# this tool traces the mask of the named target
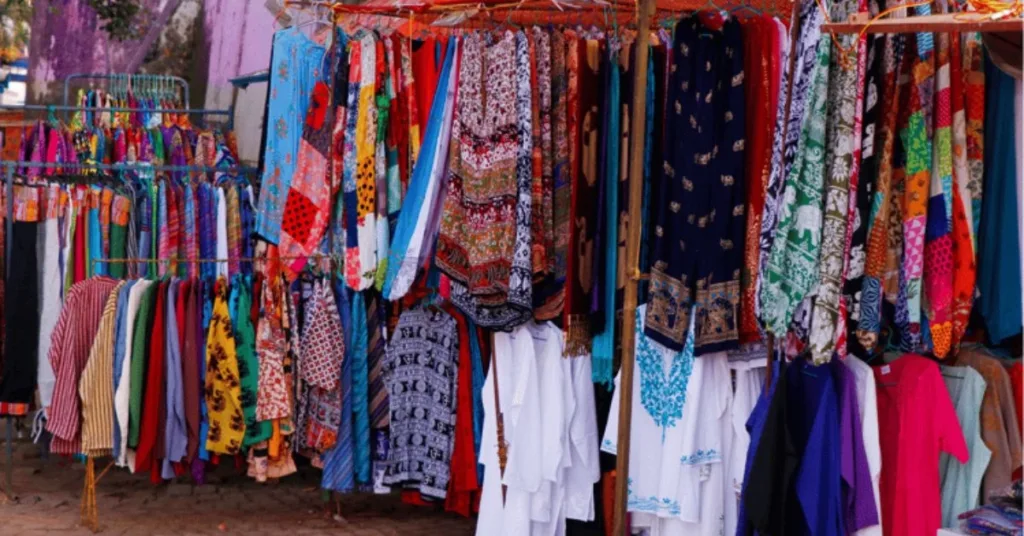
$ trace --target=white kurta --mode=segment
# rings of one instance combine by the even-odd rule
[[[876,392],[876,386],[874,373],[870,365],[854,357],[849,357],[843,362],[854,375],[862,428],[862,435],[867,463],[872,482],[874,498],[877,509],[879,524],[863,528],[855,533],[858,536],[882,536],[882,511],[880,499],[880,481],[882,462]]]
[[[729,400],[728,410],[729,420],[724,439],[725,445],[723,460],[725,467],[726,485],[724,509],[725,515],[725,534],[735,534],[738,522],[738,510],[741,497],[745,471],[745,463],[750,444],[750,437],[746,425],[764,385],[765,360],[730,362],[728,367],[735,372],[734,391]]]
[[[60,231],[58,219],[54,217],[44,220],[42,232],[39,236],[37,244],[37,258],[41,260],[39,277],[40,303],[39,342],[38,346],[37,381],[41,405],[46,412],[49,408],[55,385],[55,376],[48,358],[52,334],[56,326],[61,311],[62,295],[61,267],[59,263],[60,245]]]
[[[551,323],[541,324],[529,323],[510,333],[496,333],[494,345],[498,384],[508,457],[504,480],[507,490],[504,506],[502,502],[502,481],[498,464],[494,391],[494,369],[489,369],[483,392],[485,416],[480,461],[486,467],[477,530],[479,536],[559,536],[565,534],[566,518],[593,519],[593,485],[600,477],[597,446],[597,427],[589,360],[563,358],[562,345],[565,337],[562,331]]]
[[[130,365],[134,334],[134,321],[138,313],[142,294],[154,282],[147,280],[139,280],[129,289],[124,340],[125,356],[122,363],[120,381],[115,387],[114,404],[116,423],[120,433],[120,449],[116,464],[120,467],[128,467],[130,471],[134,473],[135,461],[135,452],[128,449],[129,405],[131,381]]]
[[[723,438],[727,425],[727,406],[731,387],[726,353],[708,354],[696,360],[693,356],[693,321],[684,350],[676,353],[647,338],[643,332],[644,306],[637,310],[636,337],[636,371],[634,378],[627,509],[633,513],[632,526],[648,528],[651,534],[721,534],[723,530],[724,471],[722,462]],[[617,448],[618,411],[620,389],[616,389],[602,445],[602,450],[615,454]]]

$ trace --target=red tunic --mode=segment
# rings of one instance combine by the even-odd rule
[[[136,453],[136,472],[152,471],[151,480],[159,481],[159,465],[157,461],[157,443],[162,445],[163,434],[158,432],[161,411],[163,407],[164,391],[164,353],[166,292],[168,283],[163,281],[157,290],[149,345],[149,358],[147,366],[140,427],[139,442]]]

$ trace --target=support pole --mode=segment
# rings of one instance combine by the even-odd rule
[[[5,484],[4,493],[7,500],[14,500],[15,496],[13,490],[13,427],[13,416],[6,416],[6,438]]]
[[[634,45],[635,55],[633,88],[634,92],[630,109],[629,192],[629,200],[626,245],[627,281],[624,291],[622,345],[619,393],[620,401],[618,426],[613,536],[626,535],[627,485],[629,474],[630,440],[634,361],[635,334],[634,327],[637,304],[637,284],[641,277],[638,266],[641,232],[641,209],[644,175],[644,155],[646,136],[646,106],[649,47],[651,21],[655,8],[655,0],[636,0],[638,33]]]

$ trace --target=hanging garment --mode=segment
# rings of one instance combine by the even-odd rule
[[[752,528],[763,534],[839,534],[847,532],[842,523],[844,506],[841,490],[841,457],[839,407],[831,365],[814,366],[805,360],[796,360],[777,377],[773,375],[773,381],[778,383],[769,408],[752,466],[745,483],[744,505]]]
[[[807,113],[800,127],[799,151],[788,175],[778,209],[778,221],[770,253],[763,265],[760,292],[761,314],[767,332],[780,336],[785,333],[794,317],[794,312],[818,281],[822,222],[822,194],[824,183],[824,156],[826,108],[831,42],[823,37],[819,43]]]
[[[775,130],[776,134],[772,148],[771,167],[765,195],[759,243],[759,263],[761,274],[757,281],[755,312],[766,330],[779,335],[789,321],[777,318],[778,313],[773,302],[764,299],[769,259],[778,233],[784,198],[780,197],[785,191],[793,167],[802,151],[800,143],[807,114],[814,106],[812,89],[815,85],[820,59],[817,55],[820,33],[824,15],[817,5],[801,4],[798,21],[799,36],[793,44],[796,49],[783,51],[781,65],[791,65],[790,69],[781,69],[780,91]],[[796,307],[794,303],[785,307],[790,309]],[[790,40],[787,35],[784,42],[788,44]]]
[[[164,447],[160,475],[164,479],[173,479],[176,475],[174,465],[182,462],[187,454],[188,434],[186,429],[182,365],[183,363],[181,330],[184,326],[179,320],[179,295],[185,283],[180,280],[174,280],[169,285],[167,297],[165,318],[167,326],[165,333],[165,397],[162,407],[165,411],[163,428],[159,432],[163,440]]]
[[[255,225],[255,232],[270,243],[278,243],[281,231],[282,218],[289,188],[296,169],[302,131],[296,123],[308,108],[312,88],[320,72],[325,50],[322,46],[315,44],[299,28],[293,27],[276,32],[273,40],[267,122],[268,126],[262,158],[264,171],[261,182],[262,186]]]
[[[757,524],[778,523],[778,519],[765,519],[763,510],[756,506],[753,511],[758,517],[750,515],[747,500],[756,501],[757,497],[748,498],[747,490],[755,457],[760,447],[760,442],[768,420],[772,402],[778,385],[786,383],[785,376],[780,373],[786,369],[777,362],[772,362],[772,379],[766,390],[763,390],[746,422],[746,429],[750,435],[750,445],[746,453],[744,465],[744,476],[741,495],[739,499],[737,526],[736,532],[737,536],[749,536],[755,533]],[[778,468],[780,472],[775,476],[791,476],[792,467],[779,464]]]
[[[598,216],[599,177],[598,172],[603,95],[599,41],[581,39],[574,33],[566,31],[568,87],[568,135],[570,146],[570,180],[571,184],[569,254],[567,265],[566,300],[564,311],[566,334],[566,355],[580,356],[590,352],[592,331],[589,317],[594,277],[593,267]]]
[[[985,197],[980,216],[978,255],[978,310],[983,318],[989,340],[995,343],[1020,333],[1022,322],[1021,304],[1020,251],[1016,188],[1015,153],[1018,142],[1012,122],[999,119],[1013,115],[1014,80],[988,61],[986,65],[985,84],[985,139],[990,150],[985,152],[984,178]]]
[[[76,390],[81,400],[81,452],[89,456],[106,456],[112,451],[113,427],[113,392],[109,372],[113,366],[113,355],[115,344],[115,316],[121,288],[126,284],[122,281],[112,288],[106,300],[89,353]]]
[[[452,452],[456,401],[456,380],[458,372],[458,338],[456,321],[437,309],[412,309],[403,313],[392,339],[389,343],[385,362],[386,382],[392,409],[389,447],[384,483],[388,485],[405,484],[419,490],[424,497],[445,499],[450,475],[448,460]]]
[[[111,398],[112,408],[114,417],[112,435],[112,456],[116,462],[121,459],[122,442],[121,438],[126,436],[127,428],[127,398],[123,399],[124,405],[118,406],[123,402],[117,398],[120,381],[124,374],[125,359],[130,353],[130,346],[126,340],[135,313],[137,313],[138,299],[134,301],[134,313],[129,311],[132,305],[131,298],[131,289],[138,284],[139,280],[129,280],[120,289],[116,306],[114,336],[114,347],[112,361],[113,378]],[[125,426],[123,431],[121,425],[121,418],[123,414]]]
[[[10,246],[4,291],[4,330],[3,359],[0,363],[0,407],[3,414],[24,415],[28,413],[28,407],[33,400],[37,382],[39,337],[40,331],[37,242],[39,224],[34,221],[14,221],[11,225],[12,232],[4,238],[10,241]],[[77,383],[66,387],[62,403],[67,403],[68,393],[75,394]],[[59,384],[61,374],[54,360],[49,360]],[[88,356],[76,354],[71,360],[83,360]],[[61,348],[57,350],[62,355],[69,350]],[[67,434],[78,427],[71,429],[65,428]],[[84,363],[75,365],[80,370]],[[55,383],[53,397],[57,396]],[[51,345],[50,354],[55,351]],[[52,412],[47,412],[50,419]]]
[[[880,480],[882,464],[877,405],[877,396],[873,370],[866,362],[853,358],[842,362],[849,368],[854,377],[858,408],[860,409],[861,437],[867,462],[868,470],[872,481],[873,497],[878,520],[875,525],[862,528],[854,534],[861,536],[882,536],[882,508],[880,492]]]
[[[67,296],[55,329],[48,358],[56,376],[53,399],[46,427],[53,437],[50,446],[50,451],[56,454],[75,454],[81,452],[80,419],[81,401],[77,393],[81,374],[87,363],[93,340],[109,295],[116,285],[116,281],[103,277],[86,280],[72,287]],[[34,251],[34,236],[28,244],[32,246],[28,256]],[[7,323],[9,330],[13,324]],[[8,332],[9,338],[14,332]],[[31,371],[35,371],[34,362]]]
[[[456,513],[465,517],[470,517],[480,485],[477,475],[477,463],[478,457],[474,456],[474,430],[472,426],[460,426],[456,425],[453,434],[453,444],[450,465],[451,476],[445,500],[445,510]],[[474,398],[472,392],[472,350],[469,338],[469,329],[467,319],[450,304],[446,304],[443,309],[457,322],[458,336],[458,362],[459,370],[456,380],[457,398],[455,424],[472,422]],[[560,353],[555,359],[560,359]]]
[[[1007,372],[1000,362],[985,354],[983,350],[971,348],[961,351],[957,358],[958,365],[970,367],[980,373],[986,384],[981,409],[981,430],[982,438],[991,453],[991,460],[984,475],[981,496],[983,500],[1011,483],[1012,476],[1021,466],[1022,453],[1021,438],[1017,417],[1018,407],[1010,407],[1015,401]]]
[[[237,351],[232,331],[232,326],[228,303],[230,288],[227,280],[221,277],[215,284],[213,310],[207,334],[207,344],[205,388],[209,423],[209,429],[206,439],[206,448],[210,453],[232,455],[239,453],[245,432],[245,418],[242,410]]]
[[[390,248],[387,273],[382,291],[385,298],[396,301],[406,294],[416,279],[417,272],[421,265],[421,255],[426,248],[425,243],[432,239],[433,235],[427,236],[428,222],[439,220],[441,194],[450,139],[458,69],[456,56],[457,40],[453,38],[449,43],[437,90],[444,91],[444,98],[433,100],[435,106],[430,110],[429,121],[426,125],[424,138],[427,142],[415,163],[406,196],[406,201],[400,214]]]
[[[457,305],[479,324],[493,326],[494,320],[503,323],[509,318],[486,318],[478,306],[531,308],[532,302],[523,302],[520,289],[532,279],[532,272],[514,274],[520,212],[524,209],[529,219],[532,172],[529,157],[532,147],[529,90],[529,59],[525,35],[507,32],[497,43],[487,46],[479,36],[469,36],[463,41],[456,112],[453,119],[449,174],[435,262],[455,283],[465,287],[461,304],[453,294]],[[520,206],[523,185],[527,194],[526,207]],[[525,83],[525,102],[520,102],[520,90]],[[504,315],[517,315],[513,309]]]
[[[138,406],[133,406],[133,392],[141,392],[137,386],[133,389],[132,384],[135,373],[135,361],[136,356],[135,349],[144,339],[144,330],[148,333],[148,325],[139,320],[140,316],[149,314],[151,280],[139,280],[130,290],[128,300],[128,309],[124,322],[124,353],[120,368],[115,370],[115,410],[119,440],[119,444],[115,449],[118,453],[116,462],[119,467],[128,467],[130,471],[134,472],[135,463],[134,448],[137,443],[137,437],[131,441],[131,431],[138,428]],[[121,371],[118,378],[117,370]]]
[[[316,452],[323,452],[333,447],[337,441],[342,408],[339,387],[340,374],[346,350],[340,319],[329,283],[318,281],[314,284],[313,295],[307,305],[307,320],[303,331],[300,366],[301,378],[308,386],[308,408],[305,416],[299,414],[305,433],[305,445]]]
[[[965,437],[968,451],[968,461],[965,465],[946,453],[940,454],[940,466],[942,501],[942,527],[954,527],[958,525],[958,515],[978,507],[983,476],[987,470],[992,453],[982,440],[980,416],[982,411],[982,403],[986,388],[985,380],[979,373],[969,366],[960,366],[954,367],[942,366],[941,370],[943,378],[956,412],[958,420]]]
[[[841,519],[845,525],[845,534],[854,534],[863,528],[879,526],[878,506],[874,493],[874,485],[861,417],[867,411],[875,412],[875,407],[860,408],[860,394],[857,385],[857,374],[841,362],[832,362],[831,367],[838,400],[839,453],[841,484]],[[869,441],[875,439],[869,435]]]
[[[679,23],[676,30],[673,65],[675,69],[670,83],[671,121],[666,127],[664,172],[667,178],[662,182],[667,190],[660,196],[650,284],[650,302],[644,332],[660,343],[677,350],[684,344],[691,311],[695,316],[695,352],[699,355],[735,347],[738,339],[739,275],[743,257],[745,116],[742,39],[738,21],[728,20],[720,31],[709,30],[696,16]],[[676,136],[686,129],[692,136]]]
[[[323,473],[321,484],[322,488],[345,493],[355,490],[353,417],[352,410],[352,359],[345,359],[342,364],[340,385],[341,397],[341,412],[337,443],[333,449],[324,454]],[[352,337],[351,309],[347,295],[346,285],[338,279],[334,292],[344,332],[345,347],[351,347]],[[290,326],[298,326],[293,317],[290,321]]]
[[[236,274],[232,279],[232,290],[229,301],[229,306],[238,362],[242,411],[245,418],[245,435],[242,442],[243,451],[262,441],[269,440],[271,433],[271,426],[269,422],[259,421],[256,416],[258,389],[259,364],[255,344],[255,331],[252,316],[252,278],[243,274]]]
[[[376,113],[376,67],[377,41],[371,32],[361,38],[358,72],[360,76],[358,88],[357,115],[354,135],[355,155],[355,175],[354,180],[356,200],[353,214],[347,216],[350,222],[354,220],[356,227],[347,229],[349,244],[355,237],[357,246],[346,251],[346,279],[350,287],[356,290],[364,290],[373,284],[377,265],[376,210]]]
[[[637,447],[630,450],[630,484],[628,489],[627,508],[631,513],[633,527],[648,527],[654,534],[720,534],[724,523],[724,501],[715,499],[724,496],[723,437],[728,427],[726,422],[730,379],[725,353],[715,353],[696,360],[692,352],[696,318],[691,317],[690,335],[682,352],[670,350],[646,335],[644,329],[645,305],[636,314],[636,350],[638,371],[634,376],[634,392],[639,394],[639,404],[634,404],[630,427],[631,443]],[[615,454],[617,447],[619,390],[615,389],[608,419],[601,444],[602,451]]]
[[[953,180],[951,205],[952,209],[952,287],[950,352],[957,352],[969,321],[976,285],[977,266],[975,241],[973,235],[971,209],[970,175],[968,160],[968,146],[966,112],[967,101],[966,96],[965,70],[959,58],[963,57],[960,39],[951,39],[950,86],[952,109],[952,166]]]
[[[350,328],[352,333],[350,338],[349,355],[352,362],[352,386],[351,397],[352,403],[355,474],[356,482],[363,484],[370,483],[370,448],[369,419],[367,395],[368,387],[368,340],[366,314],[366,307],[362,293],[357,293],[352,296],[351,305]]]
[[[183,404],[185,427],[187,436],[186,443],[185,460],[192,461],[198,459],[199,436],[201,405],[205,405],[204,387],[200,381],[200,367],[201,329],[198,323],[199,312],[197,302],[202,289],[201,283],[195,279],[185,281],[179,291],[179,307],[183,307],[182,327],[178,334],[184,339],[181,344],[182,390],[184,400]]]
[[[828,84],[825,163],[821,237],[817,292],[811,312],[811,326],[808,341],[812,359],[815,364],[825,363],[832,359],[839,333],[844,332],[845,322],[839,328],[842,284],[843,284],[851,186],[856,192],[859,175],[860,156],[857,152],[861,135],[859,119],[861,102],[857,99],[863,82],[858,79],[858,62],[848,60],[837,50],[832,54]],[[832,3],[830,10],[832,20],[845,20],[849,13],[857,12],[857,0]],[[858,36],[845,35],[837,37],[836,45],[845,49],[858,48]]]
[[[145,369],[140,384],[142,389],[135,468],[136,472],[149,472],[153,483],[159,483],[160,465],[157,461],[164,457],[163,424],[166,415],[161,411],[165,398],[165,364],[166,358],[165,337],[167,328],[166,307],[168,288],[171,282],[166,279],[155,285],[151,325],[146,342],[146,358]]]
[[[463,225],[462,240],[471,245],[466,255],[468,270],[461,278],[457,269],[452,274],[450,300],[479,326],[507,330],[532,318],[532,280],[530,232],[532,167],[531,162],[532,151],[529,49],[525,33],[506,34],[503,41],[482,51],[482,68],[487,68],[488,74],[482,95],[488,95],[488,107],[484,111],[485,121],[494,121],[495,133],[503,132],[517,143],[504,149],[514,149],[514,167],[509,169],[510,161],[480,163],[483,168],[497,167],[493,171],[506,174],[514,169],[514,182],[489,180],[485,190],[480,190],[480,185],[465,191],[466,186],[481,179],[464,182],[461,196],[452,186],[457,180],[454,175],[449,178],[449,190],[441,223],[443,229],[445,221]],[[500,68],[502,55],[507,54],[514,37],[514,66],[509,64],[512,84],[510,88],[492,87],[493,70]],[[443,258],[457,258],[442,251],[441,244],[446,233],[440,233],[435,261],[441,269]],[[493,213],[481,213],[471,207],[477,203],[490,204],[497,210]],[[514,93],[514,115],[500,113],[501,103],[508,104]],[[468,78],[460,72],[460,92]],[[453,121],[453,137],[459,141],[455,128],[460,123]],[[462,66],[470,64],[463,50]],[[502,124],[511,119],[513,124]],[[488,223],[484,229],[480,223]]]
[[[258,384],[256,410],[256,420],[262,422],[268,422],[289,417],[292,411],[292,390],[288,388],[284,364],[288,348],[288,342],[284,327],[284,319],[287,315],[287,308],[282,301],[288,299],[287,289],[280,278],[271,276],[264,283],[261,297],[262,307],[257,326],[256,351],[259,358]]]
[[[748,142],[745,166],[746,207],[744,212],[747,216],[741,277],[741,298],[739,336],[741,344],[761,340],[755,310],[757,280],[759,276],[760,246],[759,240],[766,193],[770,176],[772,145],[776,128],[773,118],[779,108],[779,75],[781,62],[782,40],[774,21],[767,17],[759,17],[742,24],[744,51],[744,76],[757,83],[745,84],[745,110],[748,115],[745,121],[745,138]]]
[[[879,427],[882,438],[901,437],[901,441],[883,441],[881,489],[884,533],[914,536],[934,535],[941,525],[941,504],[939,478],[939,452],[947,452],[962,462],[967,462],[968,450],[952,404],[937,365],[923,357],[907,353],[893,363],[874,369],[878,390]]]

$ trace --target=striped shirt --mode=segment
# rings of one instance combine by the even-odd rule
[[[92,456],[103,456],[111,454],[113,447],[113,431],[114,417],[113,400],[114,396],[112,374],[115,338],[116,315],[120,289],[126,284],[122,281],[109,293],[89,355],[79,383],[79,393],[81,397],[82,430],[81,434],[82,452]]]
[[[75,284],[69,291],[56,326],[52,334],[50,351],[48,356],[56,378],[47,427],[52,436],[51,452],[58,454],[77,454],[80,449],[80,400],[78,394],[79,379],[87,361],[103,310],[109,296],[117,281],[104,277],[94,277]]]

